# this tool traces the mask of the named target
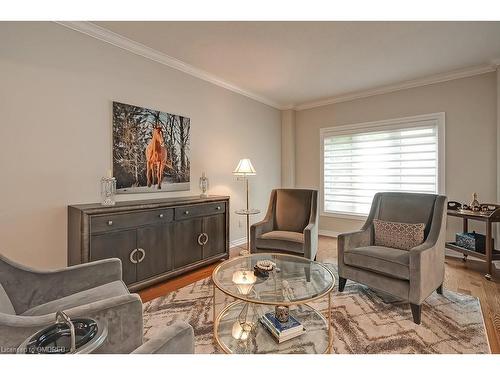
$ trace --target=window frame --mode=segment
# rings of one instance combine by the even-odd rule
[[[363,214],[325,211],[324,204],[324,141],[325,137],[350,134],[357,132],[384,131],[391,130],[404,129],[423,126],[419,122],[435,121],[437,129],[437,135],[438,139],[437,144],[438,148],[437,155],[437,169],[438,177],[437,184],[438,194],[445,195],[446,190],[445,187],[446,180],[445,171],[445,156],[446,152],[445,145],[445,112],[427,114],[384,120],[359,123],[323,128],[320,129],[320,216],[363,221],[369,215]]]

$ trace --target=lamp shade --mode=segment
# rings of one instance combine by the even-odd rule
[[[243,176],[252,175],[256,175],[256,172],[250,160],[251,159],[246,158],[240,160],[237,166],[233,172],[233,174]]]

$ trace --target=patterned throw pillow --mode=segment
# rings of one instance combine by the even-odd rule
[[[423,243],[424,239],[424,234],[425,224],[421,223],[417,224],[400,223],[373,219],[374,226],[375,240],[375,246],[382,246],[400,249],[404,250],[408,250]]]

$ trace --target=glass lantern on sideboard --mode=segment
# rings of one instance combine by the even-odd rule
[[[116,185],[116,178],[112,177],[111,172],[109,172],[107,177],[103,177],[101,180],[101,204],[104,206],[110,206],[115,205]]]
[[[206,172],[202,172],[202,175],[199,180],[199,186],[202,193],[201,192],[200,197],[204,198],[208,197],[208,193],[207,193],[209,186],[209,182],[208,178],[205,173]]]

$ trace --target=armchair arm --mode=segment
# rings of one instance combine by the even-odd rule
[[[311,260],[314,260],[316,256],[318,248],[318,225],[315,221],[309,223],[305,228],[303,232],[304,236],[304,257]]]
[[[0,271],[5,271],[6,276],[2,281],[3,286],[10,298],[17,314],[20,314],[29,309],[35,306],[85,290],[114,281],[121,280],[122,275],[121,260],[114,258],[96,261],[49,271],[42,271],[20,265],[4,258],[0,259]]]
[[[108,335],[104,344],[98,351],[104,353],[129,353],[141,344],[143,335],[142,304],[140,297],[136,294],[128,294],[95,302],[69,309],[64,311],[72,318],[86,317],[105,322],[108,326]],[[21,344],[25,339],[39,330],[55,322],[55,314],[49,314],[38,316],[24,316],[0,314],[0,353],[10,352]]]
[[[274,203],[276,199],[276,189],[272,190],[266,214],[263,220],[259,222],[252,225],[250,229],[250,243],[251,251],[254,252],[256,251],[256,238],[260,237],[265,233],[273,231],[274,227]]]
[[[175,322],[175,323],[159,330],[152,338],[132,352],[132,354],[194,354],[194,330],[188,323],[182,322]]]
[[[446,197],[442,196],[438,196],[435,204],[431,227],[425,242],[409,251],[410,279],[410,283],[409,302],[415,304],[420,304],[435,290],[443,283],[444,275],[445,241],[446,233]]]
[[[256,238],[257,238],[263,235],[264,233],[271,232],[273,229],[274,224],[272,219],[266,217],[265,219],[259,222],[252,225],[251,224],[250,231],[250,241],[252,253],[256,250]]]
[[[372,225],[365,225],[361,230],[353,232],[339,234],[337,238],[338,260],[339,271],[342,266],[344,266],[344,253],[355,248],[365,246],[370,246],[373,242],[372,229]]]

